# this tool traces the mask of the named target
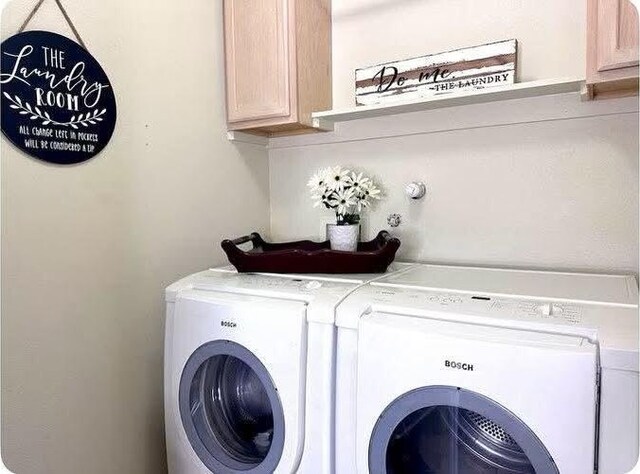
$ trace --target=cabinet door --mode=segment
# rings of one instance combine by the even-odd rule
[[[224,0],[224,9],[228,121],[232,123],[246,121],[289,116],[291,112],[290,81],[291,81],[289,60],[291,47],[289,33],[290,10],[288,0]]]
[[[628,0],[598,0],[597,21],[597,70],[600,72],[638,65],[638,12],[632,3]]]

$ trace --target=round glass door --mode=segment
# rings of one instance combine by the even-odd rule
[[[369,465],[371,474],[449,474],[460,473],[489,474],[558,474],[558,470],[546,449],[532,431],[520,420],[501,406],[482,395],[453,387],[426,387],[405,394],[389,405],[376,424],[371,439],[369,453]]]
[[[193,353],[186,364],[181,378],[179,399],[182,422],[191,445],[202,462],[214,473],[249,473],[253,474],[272,473],[280,459],[284,444],[284,418],[282,406],[272,380],[263,364],[245,347],[229,341],[215,341],[202,346]]]

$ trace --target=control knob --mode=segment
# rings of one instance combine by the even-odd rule
[[[537,308],[538,312],[544,316],[551,316],[558,315],[563,313],[563,308],[560,306],[555,305],[551,303],[546,303],[541,305]]]

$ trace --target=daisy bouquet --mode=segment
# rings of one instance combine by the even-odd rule
[[[374,200],[380,200],[381,192],[372,179],[364,174],[337,166],[323,169],[319,171],[309,180],[308,184],[315,207],[323,206],[335,212],[337,225],[353,225],[360,223],[360,213],[371,206]]]

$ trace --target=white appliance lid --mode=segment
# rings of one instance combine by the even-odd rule
[[[431,289],[458,292],[517,297],[541,298],[563,301],[577,301],[589,303],[602,303],[638,306],[638,286],[634,276],[626,275],[607,275],[502,269],[432,265],[425,264],[415,266],[404,272],[390,275],[370,284],[375,286]]]

